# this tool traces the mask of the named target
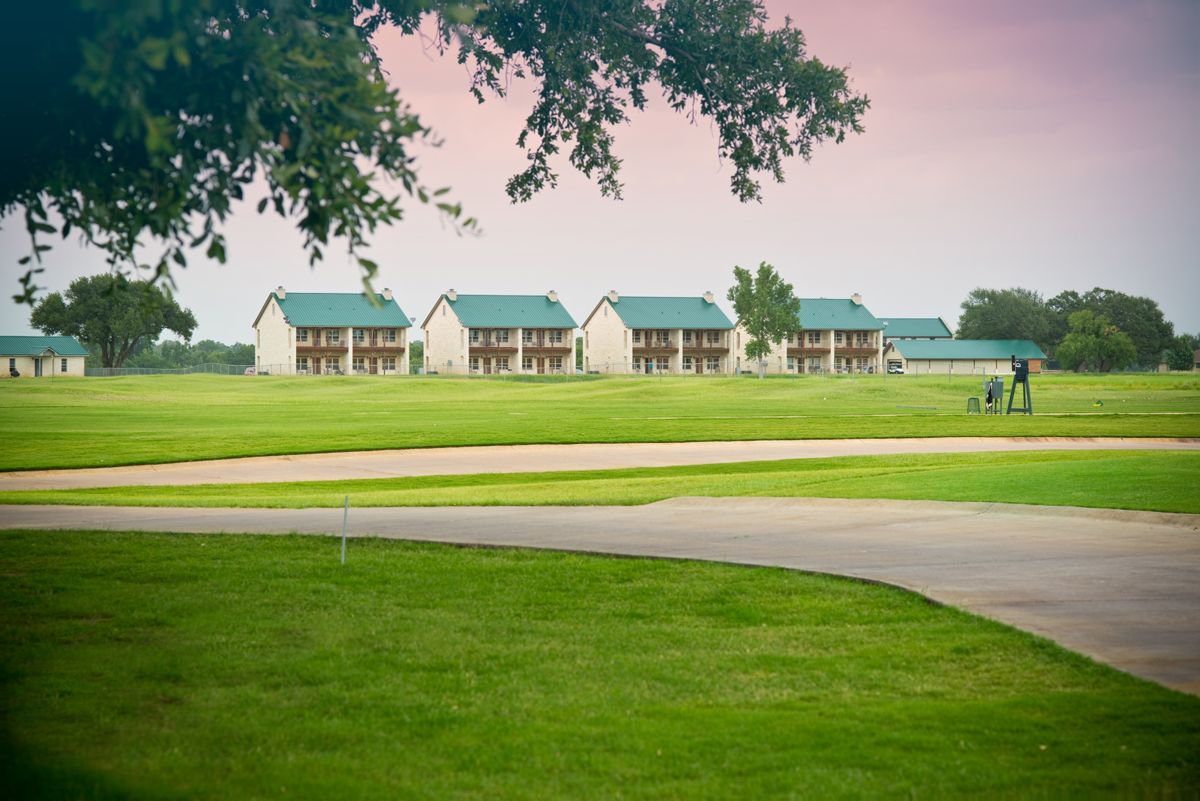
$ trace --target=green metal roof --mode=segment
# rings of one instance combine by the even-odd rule
[[[952,338],[952,333],[942,319],[936,318],[889,318],[882,320],[887,326],[884,332],[889,339],[896,338]]]
[[[629,328],[685,329],[734,329],[734,324],[715,303],[709,303],[702,297],[653,297],[619,296],[618,302],[611,303],[617,314]]]
[[[800,298],[801,308],[799,316],[803,329],[808,330],[883,330],[883,324],[862,305],[854,303],[851,299]]]
[[[285,299],[272,292],[290,325],[297,327],[348,326],[410,328],[411,323],[395,300],[387,300],[381,295],[376,296],[383,305],[381,309],[376,309],[362,293],[286,293]]]
[[[466,295],[459,293],[453,301],[446,298],[448,303],[462,324],[468,327],[531,328],[577,328],[577,324],[561,302],[552,301],[545,295]]]
[[[86,356],[90,354],[75,338],[68,336],[0,336],[0,356],[33,356],[42,354],[49,349],[61,356]]]
[[[1015,354],[1018,358],[1033,359],[1046,359],[1046,356],[1035,343],[1029,340],[893,340],[892,345],[905,360],[924,359],[939,360],[1008,359]]]

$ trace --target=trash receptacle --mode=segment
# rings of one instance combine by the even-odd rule
[[[980,402],[978,397],[969,397],[967,404],[967,414],[980,414]]]

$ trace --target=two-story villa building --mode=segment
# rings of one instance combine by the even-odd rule
[[[261,373],[310,375],[331,374],[396,375],[409,373],[408,330],[412,325],[387,288],[376,296],[382,307],[376,308],[361,293],[289,293],[281,286],[269,295],[254,323],[256,370]]]
[[[856,294],[847,299],[801,298],[800,319],[802,330],[791,334],[786,341],[777,343],[765,358],[767,371],[807,373],[828,372],[880,372],[883,356],[883,324],[863,305],[861,296]],[[740,324],[735,333],[735,360],[738,370],[758,371],[758,363],[748,359],[744,350],[750,335]]]
[[[699,297],[664,297],[622,296],[612,290],[600,300],[583,325],[584,371],[595,373],[653,373],[694,374],[729,372],[734,324],[716,304],[711,291]]]
[[[453,374],[490,374],[516,372],[536,374],[565,374],[575,371],[575,331],[578,325],[561,303],[553,290],[543,295],[464,295],[452,289],[440,296],[423,323],[425,367],[427,373],[447,372]]]

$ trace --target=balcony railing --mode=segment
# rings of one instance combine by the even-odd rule
[[[569,351],[572,347],[572,343],[568,342],[558,342],[552,343],[544,340],[540,341],[535,340],[531,342],[522,342],[522,351]]]
[[[648,340],[641,343],[634,342],[633,347],[635,349],[678,350],[678,344],[671,340]]]
[[[684,339],[682,346],[684,350],[696,349],[721,350],[728,349],[726,344],[719,342],[708,342],[697,340],[689,341]]]
[[[507,351],[516,352],[518,348],[516,342],[498,342],[490,340],[486,341],[469,342],[469,346],[472,351],[490,352],[488,353]]]

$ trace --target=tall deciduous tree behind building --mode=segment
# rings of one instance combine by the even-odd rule
[[[1060,341],[1068,334],[1070,317],[1077,311],[1088,310],[1095,315],[1103,315],[1109,323],[1128,335],[1136,350],[1136,360],[1142,367],[1157,368],[1164,351],[1172,346],[1174,339],[1174,328],[1172,323],[1166,320],[1157,302],[1148,297],[1132,296],[1112,290],[1097,287],[1081,295],[1072,291],[1063,292],[1046,302],[1051,314],[1051,331]]]
[[[46,235],[76,233],[106,252],[115,270],[129,269],[138,245],[161,245],[154,281],[163,283],[194,247],[223,262],[226,244],[217,228],[251,181],[264,179],[269,193],[258,208],[296,217],[311,263],[335,237],[358,259],[367,286],[377,267],[362,254],[371,230],[402,218],[401,197],[386,194],[372,175],[392,178],[417,201],[434,203],[464,228],[474,225],[446,196],[425,186],[414,171],[410,146],[430,133],[388,84],[370,37],[385,25],[415,36],[425,16],[435,17],[440,48],[455,51],[471,73],[474,96],[504,95],[510,77],[531,77],[536,84],[534,106],[517,141],[527,152],[529,166],[506,185],[514,203],[556,183],[556,154],[599,184],[602,194],[621,196],[613,131],[656,90],[677,112],[708,118],[717,134],[717,151],[733,168],[731,191],[743,201],[760,199],[759,176],[782,180],[784,159],[810,156],[814,145],[860,131],[868,100],[851,90],[846,72],[807,56],[803,34],[789,23],[769,30],[761,0],[378,0],[60,0],[50,4],[14,3],[0,29],[0,102],[12,123],[1,126],[0,217],[23,212],[32,243],[19,301],[32,302]]]
[[[749,338],[745,346],[747,358],[753,361],[760,360],[772,351],[774,346],[792,333],[801,330],[799,315],[801,303],[794,295],[792,285],[783,281],[772,265],[762,261],[755,276],[743,268],[735,266],[733,270],[736,284],[728,290],[727,299],[732,302],[738,321],[746,330]]]
[[[1049,315],[1040,294],[1035,291],[1017,287],[1001,290],[978,288],[972,290],[961,305],[962,311],[955,336],[959,339],[978,340],[1023,339],[1032,340],[1044,351],[1050,354],[1053,344],[1050,337]]]
[[[107,275],[76,278],[65,292],[50,294],[36,303],[30,316],[30,324],[44,333],[73,336],[95,353],[99,352],[103,367],[118,367],[143,344],[155,342],[164,330],[171,330],[186,340],[190,339],[197,323],[190,309],[182,309],[177,302],[146,282],[129,282]]]

